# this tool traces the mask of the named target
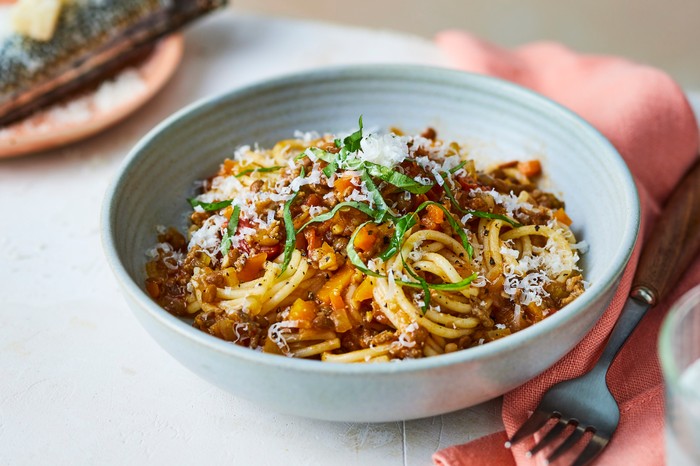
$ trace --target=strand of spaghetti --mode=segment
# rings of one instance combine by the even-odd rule
[[[270,297],[264,301],[261,312],[261,316],[266,314],[277,306],[299,286],[306,276],[309,269],[308,263],[304,260],[301,262],[294,275],[286,280],[283,284],[283,286]]]
[[[372,358],[365,362],[372,363],[378,363],[389,362],[390,360],[388,356],[386,355],[376,357]]]
[[[570,243],[566,240],[562,234],[547,226],[541,225],[527,225],[529,226],[524,226],[510,230],[501,236],[502,240],[516,239],[526,235],[530,236],[537,235],[552,238],[561,249],[570,249]]]
[[[472,329],[458,329],[448,328],[444,326],[440,325],[436,323],[431,320],[424,317],[418,317],[417,322],[424,328],[429,332],[440,336],[449,339],[455,339],[472,333]]]
[[[445,313],[437,312],[435,310],[429,309],[425,314],[425,318],[429,319],[437,323],[455,327],[453,328],[472,329],[474,328],[481,322],[477,319],[472,317],[464,318],[455,317]]]
[[[340,354],[322,353],[322,361],[347,363],[364,362],[373,358],[383,356],[389,353],[391,344],[383,344],[372,347]]]
[[[473,310],[472,305],[467,303],[462,302],[457,299],[458,295],[449,295],[440,291],[437,291],[432,294],[432,299],[434,299],[437,304],[446,309],[452,312],[463,314],[471,314]]]
[[[521,249],[521,257],[530,256],[534,255],[533,254],[532,247],[532,243],[530,238],[528,234],[519,238],[520,239]]]
[[[425,345],[431,349],[435,352],[440,354],[444,352],[444,340],[438,337],[436,339],[435,335],[429,335],[425,341]]]
[[[489,222],[488,229],[489,232],[488,237],[488,246],[490,253],[490,258],[489,263],[493,268],[501,270],[502,266],[502,257],[500,251],[501,247],[500,234],[500,230],[504,222],[502,220],[494,219]]]
[[[200,302],[196,300],[187,304],[186,309],[187,313],[192,314],[193,314],[201,310],[201,302]]]
[[[311,345],[305,347],[294,351],[291,354],[295,357],[304,358],[320,354],[325,354],[326,352],[334,350],[340,348],[340,338],[334,338],[334,339]]]
[[[460,257],[468,257],[467,251],[464,248],[461,243],[445,233],[433,230],[418,230],[407,238],[401,250],[406,257],[410,251],[413,250],[416,243],[421,243],[425,241],[433,241],[438,242],[449,248]]]
[[[423,255],[426,259],[414,263],[413,266],[414,270],[419,271],[428,272],[441,278],[446,283],[456,283],[464,279],[444,257],[438,254],[432,253]],[[470,297],[474,294],[469,286],[457,291],[457,292],[466,297]]]
[[[374,298],[382,312],[387,318],[395,329],[402,331],[415,320],[406,312],[406,309],[402,309],[395,299],[389,298],[389,284],[387,278],[377,278],[373,293]],[[395,294],[401,289],[397,287]]]
[[[286,341],[289,343],[304,341],[321,340],[331,340],[337,337],[336,333],[331,330],[327,330],[323,331],[317,330],[302,329],[297,333],[292,334],[286,337]]]
[[[269,283],[273,281],[279,269],[277,265],[269,261],[266,265],[266,270],[263,277],[246,282],[239,283],[239,285],[235,287],[226,287],[217,289],[217,298],[222,299],[229,300],[246,297],[252,294],[255,295],[260,295],[267,291]]]

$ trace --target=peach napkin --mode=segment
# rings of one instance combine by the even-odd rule
[[[545,390],[558,381],[579,376],[593,365],[627,297],[643,240],[657,219],[660,208],[678,181],[697,158],[699,145],[698,126],[684,93],[672,79],[661,71],[616,57],[578,54],[558,44],[545,42],[531,44],[511,50],[501,48],[461,31],[447,31],[437,35],[436,42],[451,59],[454,66],[468,71],[496,76],[530,88],[570,108],[591,123],[609,139],[623,156],[635,179],[642,204],[642,222],[639,242],[611,305],[586,338],[551,369],[504,396],[503,417],[505,431],[436,452],[432,459],[440,466],[492,465],[522,465],[545,464],[542,454],[532,459],[526,458],[525,453],[532,445],[531,438],[509,451],[503,447],[504,441],[530,416]],[[700,257],[696,259],[682,280],[668,297],[647,314],[613,363],[607,380],[621,409],[621,422],[612,440],[597,462],[603,465],[660,465],[664,463],[663,422],[663,385],[656,353],[656,344],[659,326],[669,306],[693,285],[700,282]]]

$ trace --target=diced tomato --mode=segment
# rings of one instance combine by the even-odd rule
[[[317,233],[316,229],[312,228],[308,228],[304,230],[303,234],[307,242],[307,246],[309,251],[316,249],[320,247],[322,243],[322,239]]]

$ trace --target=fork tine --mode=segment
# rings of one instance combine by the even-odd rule
[[[526,456],[529,457],[533,456],[541,450],[547,446],[553,441],[560,436],[561,432],[566,428],[567,423],[560,419],[549,431],[531,450],[526,453]]]
[[[530,417],[518,430],[511,438],[510,440],[505,443],[506,448],[509,448],[523,439],[533,434],[545,425],[550,418],[552,418],[553,414],[549,414],[539,411],[535,411]]]
[[[591,461],[602,451],[609,441],[609,439],[606,439],[596,434],[594,434],[591,438],[588,444],[581,453],[572,464],[572,466],[583,466],[587,464]]]
[[[553,462],[566,452],[581,439],[585,431],[586,430],[577,426],[576,427],[566,439],[566,440],[559,445],[546,459],[547,463],[551,463]]]

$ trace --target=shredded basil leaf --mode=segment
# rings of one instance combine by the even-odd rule
[[[280,169],[284,167],[280,166],[271,166],[269,167],[260,167],[248,169],[242,171],[233,176],[237,178],[238,178],[243,176],[254,172],[258,172],[262,173],[275,171]]]
[[[232,238],[236,233],[238,225],[240,213],[240,205],[235,205],[232,212],[227,228],[222,238],[221,247],[221,252],[224,257],[228,254],[231,244]]]
[[[329,178],[336,172],[338,168],[338,164],[336,160],[332,161],[327,166],[323,168],[323,172],[326,177]]]
[[[441,175],[444,181],[443,188],[447,197],[458,211],[463,214],[470,214],[476,217],[492,219],[498,219],[506,222],[515,228],[523,226],[521,224],[504,215],[481,211],[464,209],[457,202],[452,192],[447,179],[443,172]]]
[[[433,184],[425,185],[397,171],[375,163],[364,161],[363,165],[366,171],[372,176],[377,177],[390,184],[413,194],[422,194],[430,190],[433,186]]]
[[[208,211],[216,211],[221,209],[227,207],[232,204],[233,200],[220,201],[208,203],[200,201],[194,198],[189,198],[188,201],[193,208],[200,206],[203,210]]]
[[[362,171],[361,178],[370,194],[375,205],[378,210],[379,217],[378,218],[382,220],[388,216],[393,218],[390,213],[390,209],[386,203],[383,197],[377,188],[372,180],[370,175],[366,171]]]
[[[462,161],[461,163],[449,170],[450,175],[455,173],[461,169],[466,165],[467,161]]]
[[[349,152],[356,152],[361,149],[361,142],[363,135],[362,133],[363,127],[362,115],[359,118],[359,129],[355,132],[348,136],[343,140],[343,147]]]
[[[413,212],[405,215],[395,220],[395,231],[394,235],[391,239],[388,248],[380,254],[380,258],[385,261],[394,256],[400,250],[405,233],[418,223],[416,218],[418,213],[426,208],[430,205],[434,205],[440,208],[444,213],[453,230],[457,233],[461,240],[463,246],[471,259],[473,256],[473,249],[461,225],[456,221],[452,215],[443,205],[433,201],[425,201]]]
[[[465,249],[470,259],[473,257],[473,248],[469,242],[468,238],[463,228],[455,219],[452,215],[443,205],[436,202],[430,201],[426,201],[421,205],[417,211],[422,209],[421,207],[430,205],[434,205],[441,209],[444,213],[446,218],[453,230],[457,233],[460,238]]]
[[[410,276],[418,281],[423,291],[424,295],[424,303],[422,307],[423,316],[429,307],[431,297],[430,292],[429,285],[426,280],[421,277],[416,273],[412,269],[406,262],[402,254],[400,254],[401,260],[405,270],[407,271]]]
[[[502,220],[516,228],[522,227],[522,225],[516,221],[506,216],[499,214],[492,213],[475,210],[466,210],[465,213],[470,214],[476,217],[482,218]]]
[[[333,218],[339,210],[346,207],[350,207],[360,211],[368,215],[375,221],[379,221],[378,212],[374,209],[370,208],[369,205],[360,202],[352,201],[346,201],[338,204],[330,211],[315,217],[308,221],[297,230],[297,234],[303,231],[309,224],[324,222]]]
[[[290,199],[286,201],[283,210],[283,217],[286,235],[285,244],[283,255],[283,261],[280,272],[278,276],[283,274],[286,270],[291,260],[292,254],[296,245],[296,231],[294,227],[294,222],[291,213],[291,205],[296,199],[300,191],[296,191]],[[299,177],[305,177],[305,170],[302,165]]]
[[[395,230],[388,247],[379,256],[379,258],[385,261],[394,256],[400,249],[404,237],[406,233],[417,224],[417,213],[413,212],[405,215],[397,219],[394,223]]]

